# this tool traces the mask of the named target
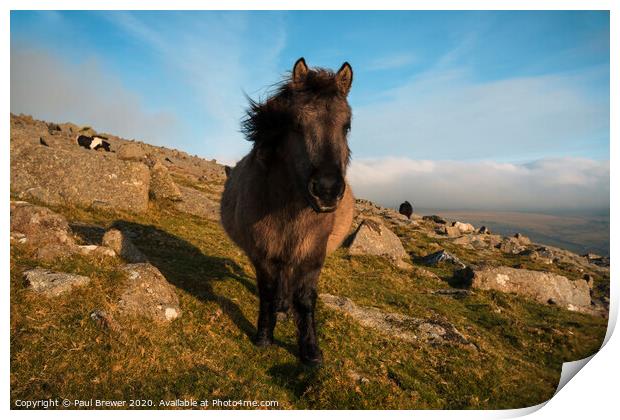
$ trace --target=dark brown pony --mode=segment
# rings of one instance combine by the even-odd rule
[[[260,300],[258,323],[255,342],[259,347],[272,344],[277,312],[285,312],[292,308],[298,331],[299,356],[304,363],[317,364],[323,360],[317,341],[315,327],[315,312],[317,282],[327,253],[338,247],[349,230],[353,216],[354,198],[345,178],[350,155],[347,139],[351,121],[351,110],[346,99],[354,76],[350,65],[345,62],[337,73],[322,69],[309,69],[301,57],[295,64],[290,79],[281,84],[275,94],[263,103],[251,102],[243,127],[248,140],[253,141],[253,149],[229,173],[221,203],[221,220],[226,231],[235,243],[245,251],[255,268]]]

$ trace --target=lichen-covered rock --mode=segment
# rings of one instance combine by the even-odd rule
[[[205,193],[189,187],[178,186],[182,196],[180,201],[176,202],[175,206],[179,211],[210,220],[219,220],[220,216],[220,206],[218,202],[208,197]]]
[[[526,247],[516,238],[513,237],[509,238],[504,238],[501,243],[496,246],[501,251],[508,254],[518,254],[526,250]]]
[[[114,228],[107,230],[103,237],[102,242],[103,246],[107,247],[112,250],[118,255],[126,261],[132,263],[146,262],[147,260],[146,256],[135,246],[128,236],[118,229]]]
[[[149,193],[152,198],[156,200],[168,200],[177,201],[182,199],[182,194],[178,187],[172,179],[167,168],[161,162],[155,162],[151,168],[150,190]]]
[[[458,237],[452,241],[453,244],[458,245],[467,249],[481,250],[494,248],[500,243],[502,239],[499,235],[485,234],[469,234]]]
[[[423,258],[423,262],[428,265],[436,266],[443,262],[450,262],[457,265],[461,267],[465,267],[465,264],[459,259],[453,255],[444,250],[441,250],[428,255]]]
[[[114,158],[112,154],[103,154],[81,148],[66,150],[27,145],[22,145],[11,149],[11,178],[10,183],[11,191],[22,199],[34,198],[48,204],[62,204],[75,205],[83,207],[106,208],[136,212],[142,212],[147,209],[150,174],[147,166],[140,163],[122,161]]]
[[[17,240],[20,244],[24,244],[31,248],[35,258],[47,261],[66,256],[76,251],[76,244],[67,220],[62,216],[45,207],[37,206],[26,202],[12,201],[10,205],[11,214],[10,227],[11,237]]]
[[[449,237],[457,237],[461,235],[462,233],[460,229],[458,227],[454,226],[448,226],[446,225],[441,227],[438,231],[438,233],[445,235]]]
[[[408,255],[404,249],[400,239],[382,223],[373,219],[364,219],[361,223],[353,235],[349,248],[349,253],[353,255],[374,255],[386,257],[395,262],[404,259],[408,259]]]
[[[28,288],[38,293],[44,294],[49,297],[56,297],[73,289],[74,287],[87,285],[91,281],[89,277],[69,273],[57,272],[41,268],[36,268],[24,271],[24,279]]]
[[[553,273],[506,267],[475,269],[471,271],[471,285],[475,288],[485,290],[496,290],[509,293],[515,293],[535,300],[544,304],[555,304],[567,308],[577,310],[582,308],[588,310],[591,304],[590,289],[586,280],[570,280],[564,276]]]
[[[410,342],[416,342],[421,341],[436,344],[452,343],[457,344],[469,344],[468,340],[451,324],[445,320],[416,318],[396,313],[384,312],[376,308],[359,306],[348,298],[326,294],[320,294],[320,300],[328,307],[346,313],[363,326],[377,330],[384,334]]]
[[[529,245],[531,244],[531,240],[526,236],[520,233],[516,233],[514,236],[514,240],[515,238],[517,242],[522,245]]]
[[[136,161],[141,161],[146,158],[147,152],[146,148],[142,145],[138,143],[128,142],[120,146],[116,154],[117,158],[121,160]]]
[[[168,322],[172,321],[181,315],[181,311],[178,297],[173,287],[167,281],[158,269],[149,263],[126,264],[122,269],[127,275],[128,282],[120,298],[117,306],[119,312],[126,315],[143,317],[160,322]]]

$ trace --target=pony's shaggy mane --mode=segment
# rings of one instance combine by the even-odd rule
[[[284,81],[273,86],[271,96],[265,101],[255,101],[248,97],[249,106],[241,124],[243,133],[248,141],[258,144],[272,143],[276,133],[288,128],[293,121],[291,110],[293,103],[293,98],[297,99],[308,100],[322,98],[332,98],[338,96],[342,97],[346,96],[340,90],[337,81],[336,74],[330,70],[321,68],[314,68],[309,70],[303,81],[299,82],[292,81],[292,76],[287,77]]]

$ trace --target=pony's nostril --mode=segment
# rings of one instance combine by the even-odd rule
[[[309,191],[311,195],[317,198],[319,198],[319,194],[320,194],[318,187],[318,181],[317,183],[316,179],[311,179],[308,186]]]

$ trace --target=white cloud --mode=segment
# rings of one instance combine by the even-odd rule
[[[209,156],[224,162],[235,162],[250,149],[240,132],[240,121],[247,103],[244,94],[245,89],[252,97],[262,88],[273,82],[273,76],[282,70],[276,67],[278,57],[286,42],[283,18],[278,14],[262,16],[261,24],[269,27],[270,31],[256,31],[249,16],[239,13],[170,14],[169,19],[151,21],[129,12],[115,12],[107,15],[109,21],[138,41],[145,44],[161,58],[162,66],[168,66],[192,88],[192,96],[199,106],[209,133],[208,138],[195,140],[204,142]]]
[[[42,119],[62,122],[67,121],[79,124],[90,125],[99,130],[128,138],[134,138],[161,145],[169,144],[178,126],[174,114],[165,111],[155,112],[149,111],[138,96],[123,86],[120,81],[104,72],[95,60],[88,60],[73,66],[58,57],[36,49],[18,48],[11,48],[11,112],[29,114]]]
[[[512,161],[544,156],[565,156],[589,154],[595,147],[592,142],[598,142],[598,150],[609,134],[609,104],[604,95],[594,96],[589,93],[589,85],[603,74],[595,71],[572,75],[548,75],[490,81],[476,81],[462,68],[443,69],[439,68],[423,74],[384,94],[373,103],[353,108],[354,116],[351,146],[356,155],[365,157],[376,156],[379,149],[383,155],[401,155],[421,159],[442,157],[446,159],[487,159]]]
[[[415,207],[445,209],[478,209],[501,210],[584,210],[605,209],[609,208],[609,161],[600,161],[573,158],[547,159],[521,164],[499,163],[490,161],[476,162],[414,160],[406,158],[382,158],[378,159],[357,159],[352,162],[348,176],[356,196],[370,199],[385,205],[394,207],[405,200],[411,201]]]

